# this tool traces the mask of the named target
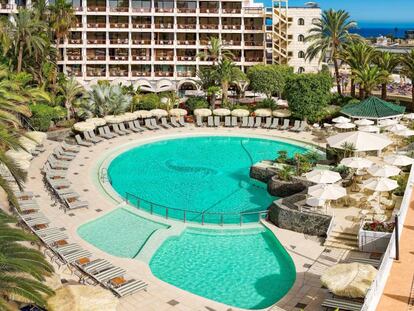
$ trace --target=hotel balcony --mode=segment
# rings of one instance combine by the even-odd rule
[[[222,44],[225,46],[240,46],[241,44],[241,34],[232,34],[226,33],[228,34],[222,34]]]
[[[70,36],[67,41],[67,45],[68,44],[78,45],[83,43],[83,40],[81,38],[80,33],[71,32]],[[75,34],[77,35],[74,35]]]
[[[240,2],[223,2],[222,5],[222,13],[225,14],[240,14],[241,12],[242,7]]]
[[[78,61],[82,60],[82,52],[80,48],[68,48],[66,51],[67,59],[70,61]]]
[[[174,59],[174,51],[172,50],[155,50],[155,60],[158,61],[173,61]]]
[[[106,49],[87,49],[86,54],[86,59],[89,61],[105,61],[106,59]]]
[[[82,75],[81,65],[67,65],[66,67],[66,71],[69,76],[81,77]]]
[[[244,34],[244,44],[245,46],[258,47],[263,47],[264,45],[264,38],[263,34]]]
[[[87,35],[87,43],[90,44],[106,44],[106,33],[104,32],[88,32]]]
[[[196,24],[196,18],[194,17],[177,17],[177,27],[179,30],[190,29],[196,29],[197,25]]]
[[[174,43],[174,34],[172,33],[155,33],[155,44],[158,45],[173,45]]]
[[[124,5],[111,5],[111,0],[110,2],[109,11],[112,12],[129,12],[129,7]]]
[[[122,45],[129,44],[128,33],[118,33],[110,32],[109,35],[109,43],[112,45]]]
[[[128,28],[129,26],[129,18],[125,16],[110,16],[109,19],[110,28]]]
[[[129,59],[128,49],[116,49],[110,48],[109,51],[109,60],[112,61],[128,61]]]
[[[132,4],[131,11],[135,13],[151,13],[152,9],[151,8],[151,3],[149,0],[148,3],[146,6],[144,6],[141,4],[145,2],[144,1],[140,2],[134,1],[132,1]]]
[[[128,66],[129,65],[109,65],[109,76],[112,77],[128,77],[128,71],[129,73]]]
[[[142,16],[136,17],[138,16],[133,16],[131,22],[132,20],[132,27],[138,29],[150,29],[151,27],[151,17],[147,16]]]
[[[174,1],[170,1],[156,0],[154,2],[154,8],[156,13],[173,13],[174,11]]]
[[[87,16],[87,28],[106,28],[106,17],[104,16]]]
[[[176,67],[176,76],[179,77],[195,77],[196,73],[196,67],[195,66],[179,65],[177,66]]]
[[[219,12],[219,8],[218,1],[216,5],[215,6],[215,2],[200,2],[200,6],[199,11],[202,15],[202,13],[207,14],[218,14]]]
[[[174,66],[172,65],[155,65],[154,68],[154,72],[156,77],[173,77],[174,75]]]
[[[131,59],[134,61],[151,61],[151,49],[131,49]]]
[[[102,0],[88,0],[87,3],[87,12],[106,12],[106,1]]]
[[[178,33],[177,36],[177,45],[196,45],[196,34],[194,33]]]
[[[218,30],[219,28],[219,19],[217,18],[212,18],[200,17],[200,29],[203,30]]]
[[[155,23],[155,28],[158,29],[173,29],[174,27],[174,18],[172,17],[160,17],[156,16],[154,21]]]
[[[264,56],[263,52],[259,52],[254,50],[252,51],[245,51],[245,57],[244,55],[245,62],[263,62],[264,60]]]
[[[89,77],[105,77],[106,75],[106,66],[104,65],[87,65],[86,68],[86,76]]]
[[[134,39],[133,37],[132,42],[132,44],[135,45],[151,45],[151,39],[142,39],[138,38]]]
[[[150,77],[151,75],[151,65],[131,65],[131,75],[134,77]]]
[[[193,62],[196,61],[196,50],[194,49],[177,49],[176,54],[177,52],[177,61],[189,61]]]

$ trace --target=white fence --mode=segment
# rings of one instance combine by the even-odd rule
[[[381,264],[379,268],[377,276],[370,288],[365,299],[364,304],[362,308],[363,311],[375,311],[380,300],[382,294],[394,260],[395,256],[395,242],[396,238],[395,235],[395,229],[391,237],[390,242],[386,250]],[[414,164],[411,168],[410,174],[405,191],[401,206],[398,212],[398,239],[400,239],[404,224],[407,213],[410,206],[410,202],[413,190],[414,178]]]

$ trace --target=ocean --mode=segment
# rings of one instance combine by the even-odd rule
[[[396,38],[404,38],[405,36],[405,31],[410,30],[414,30],[414,27],[406,28],[392,27],[388,26],[385,26],[381,27],[360,27],[351,31],[354,33],[356,33],[363,37],[368,38],[391,35],[395,37]]]

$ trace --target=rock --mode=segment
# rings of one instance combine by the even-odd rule
[[[277,175],[277,169],[267,165],[262,165],[264,164],[261,163],[251,166],[250,171],[250,177],[259,181],[266,183],[270,180],[270,178],[276,175]]]
[[[304,179],[299,177],[293,176],[290,181],[285,181],[279,180],[277,176],[272,176],[268,182],[267,188],[270,195],[284,198],[303,191],[315,184]]]

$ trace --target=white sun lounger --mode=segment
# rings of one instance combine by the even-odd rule
[[[96,274],[92,274],[90,275],[100,283],[103,284],[107,283],[108,281],[114,278],[122,276],[126,273],[126,271],[118,267],[114,267],[103,271]]]
[[[201,116],[196,116],[196,126],[201,127],[205,126],[204,125],[203,120]]]
[[[290,120],[288,119],[284,119],[284,122],[280,129],[283,130],[287,130],[289,127]]]
[[[273,118],[271,125],[268,127],[271,129],[277,129],[277,128],[279,125],[279,118]]]
[[[108,134],[104,132],[106,131],[104,129],[103,127],[100,127],[98,128],[99,136],[106,139],[110,139],[116,137],[113,133]]]
[[[61,161],[54,159],[50,157],[49,157],[48,161],[50,165],[50,167],[54,169],[67,170],[69,168],[70,164],[69,162]]]
[[[269,129],[272,123],[272,119],[271,117],[267,117],[264,124],[262,124],[262,128],[264,128]]]
[[[146,127],[150,130],[154,130],[156,129],[152,124],[150,119],[145,119],[144,123]]]
[[[34,230],[32,231],[37,235],[43,237],[48,235],[50,234],[54,234],[59,232],[63,232],[60,228],[52,227],[48,228],[46,228]]]
[[[162,116],[160,125],[166,129],[170,129],[171,127],[168,123],[166,118],[164,116],[163,118]]]
[[[131,130],[126,128],[124,122],[123,124],[122,122],[118,124],[119,129],[127,134],[131,134],[134,132]]]
[[[218,116],[214,116],[214,127],[219,127],[221,122],[220,121],[220,117]]]
[[[231,119],[231,125],[232,127],[236,127],[238,124],[237,118],[236,116],[232,116]]]
[[[119,297],[123,297],[134,293],[138,291],[143,290],[147,288],[148,284],[142,281],[134,280],[130,280],[125,283],[117,287],[110,285],[111,290],[115,292]]]
[[[58,179],[65,178],[67,174],[67,170],[59,169],[52,169],[49,162],[46,162],[43,168],[43,173],[47,176],[52,179]]]
[[[40,212],[32,212],[34,213],[22,214],[19,216],[25,221],[35,219],[42,218],[46,218],[44,214]]]
[[[172,126],[177,128],[182,126],[177,122],[177,121],[175,117],[171,117],[170,120],[170,122]]]
[[[64,151],[65,150],[67,152],[78,153],[79,151],[79,146],[73,145],[71,145],[67,143],[64,140],[61,145]]]
[[[240,127],[245,128],[249,127],[248,126],[248,117],[242,117],[242,122]]]
[[[34,197],[34,193],[30,191],[15,191],[14,194],[16,198],[21,199],[23,198],[30,199]]]
[[[17,198],[17,200],[20,206],[21,205],[32,205],[37,203],[35,199],[32,198],[28,199],[23,199]]]
[[[50,221],[45,217],[43,218],[38,218],[27,220],[22,220],[30,227],[41,225],[46,225],[50,223]]]
[[[112,138],[116,137],[120,136],[119,135],[111,131],[111,130],[108,125],[107,125],[103,127],[105,134],[112,136]]]
[[[70,203],[68,199],[64,199],[65,206],[69,209],[71,210],[81,208],[88,208],[89,206],[89,205],[88,201],[84,201],[78,200],[71,202]]]
[[[58,232],[42,236],[39,236],[39,237],[45,244],[50,245],[51,245],[59,241],[65,240],[69,238],[67,234],[65,232],[59,231],[61,232]]]
[[[183,116],[180,116],[178,120],[178,124],[182,127],[185,127],[186,125],[185,121]]]
[[[65,245],[52,247],[52,250],[59,254],[68,254],[74,252],[76,252],[82,250],[82,249],[78,244],[74,243],[70,243]]]
[[[306,130],[308,125],[307,124],[305,121],[301,121],[299,128],[295,131],[297,132],[301,132]]]
[[[118,124],[115,123],[113,124],[112,125],[113,132],[117,134],[117,135],[121,135],[122,136],[127,134],[127,132],[125,132],[122,130],[120,128]]]
[[[212,116],[208,116],[207,119],[207,127],[214,127],[214,120]]]
[[[54,149],[54,152],[56,152],[60,155],[68,157],[75,158],[77,154],[73,152],[67,151],[64,150],[62,146],[63,145],[60,145]]]
[[[160,128],[157,123],[155,118],[151,118],[150,121],[151,125],[153,126],[155,130],[159,130]]]
[[[262,122],[262,118],[260,117],[256,117],[255,120],[255,124],[254,122],[253,128],[259,128],[261,126]]]
[[[254,117],[248,117],[248,122],[247,126],[248,128],[252,128],[254,125],[255,124]]]
[[[99,137],[96,136],[94,132],[95,131],[88,131],[84,133],[89,136],[89,139],[88,140],[96,144],[97,143],[101,142],[102,140],[103,142],[103,138]]]
[[[295,120],[294,125],[291,129],[290,127],[290,131],[297,131],[300,127],[300,122],[299,120]]]
[[[137,133],[139,133],[143,131],[143,129],[141,127],[137,128],[134,123],[133,121],[129,121],[128,124],[129,129]]]
[[[86,250],[82,250],[74,252],[67,254],[60,254],[61,258],[66,262],[70,264],[75,262],[82,258],[87,258],[92,256],[91,252],[90,252]]]
[[[226,116],[225,119],[224,125],[225,127],[229,127],[233,126],[231,124],[231,118],[230,116]]]
[[[67,156],[69,155],[67,155],[63,154],[56,150],[53,153],[53,154],[58,161],[67,161],[65,162],[71,161],[76,157],[72,155]]]
[[[75,135],[75,139],[78,145],[82,146],[89,147],[93,145],[93,143],[85,141],[83,141],[81,137],[79,136],[81,135]]]
[[[40,207],[37,202],[33,202],[35,203],[29,204],[19,205],[18,211],[19,210],[20,212],[35,211],[40,210]]]
[[[101,272],[109,269],[114,267],[114,265],[104,259],[97,259],[95,260],[83,265],[78,265],[83,271],[89,274],[97,274]]]

